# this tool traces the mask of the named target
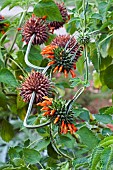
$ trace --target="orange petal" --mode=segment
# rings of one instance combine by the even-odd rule
[[[50,113],[51,116],[54,115],[54,114],[56,111],[57,110],[52,110]]]
[[[43,111],[49,111],[51,109],[48,107],[44,107],[40,110]]]
[[[55,124],[59,121],[60,116],[57,116],[54,121],[54,125]]]
[[[48,16],[43,16],[42,18],[44,21],[47,17]]]
[[[60,66],[59,71],[60,73],[62,71],[63,67],[64,66]]]
[[[71,126],[74,132],[78,131],[77,130],[77,129],[74,124],[71,124]]]
[[[68,125],[64,124],[63,132],[65,135],[68,131],[67,126]]]
[[[64,75],[66,79],[68,76],[67,70],[64,70]]]
[[[56,66],[53,71],[54,74],[58,69],[60,67]]]
[[[47,58],[54,59],[54,56],[49,55],[48,57],[47,55]]]
[[[73,64],[73,68],[76,69],[76,64]]]
[[[50,111],[46,111],[48,112],[45,112],[41,115],[46,116],[50,114]]]
[[[70,70],[70,72],[72,76],[72,78],[75,78],[76,76],[75,72],[72,70]]]
[[[73,133],[73,127],[72,129],[71,124],[68,124],[68,127],[71,133],[72,135]]]
[[[52,61],[48,63],[48,66],[52,65],[56,62],[54,61]]]
[[[51,102],[53,101],[53,98],[49,98],[46,96],[45,96],[42,98]]]

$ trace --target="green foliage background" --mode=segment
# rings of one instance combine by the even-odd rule
[[[40,169],[53,170],[67,170],[71,169],[82,170],[109,170],[113,169],[113,132],[105,125],[109,124],[113,124],[112,116],[113,112],[113,106],[101,108],[96,115],[92,115],[89,110],[81,106],[79,102],[74,104],[74,115],[78,122],[77,126],[78,130],[74,135],[69,134],[63,135],[57,133],[57,128],[53,125],[53,138],[50,137],[50,127],[48,126],[34,130],[29,130],[23,126],[23,121],[27,111],[28,103],[23,102],[17,89],[20,86],[21,82],[19,75],[25,76],[32,70],[25,64],[24,57],[27,46],[23,46],[21,31],[20,33],[17,29],[23,25],[27,19],[31,16],[31,12],[28,11],[29,6],[33,6],[33,12],[36,16],[41,17],[44,15],[48,16],[48,21],[61,21],[62,18],[56,4],[51,0],[26,0],[22,1],[14,0],[3,0],[0,2],[1,10],[8,6],[10,10],[16,6],[20,6],[24,12],[6,19],[3,21],[10,24],[4,35],[0,32],[0,110],[0,137],[1,135],[0,144],[0,170],[36,170]],[[65,24],[66,32],[72,35],[75,33],[78,35],[78,40],[82,37],[89,37],[89,42],[84,46],[87,47],[88,67],[88,71],[87,68],[85,55],[84,53],[77,63],[77,78],[71,79],[70,76],[67,80],[62,77],[57,81],[57,77],[53,77],[53,81],[57,90],[61,96],[65,99],[66,89],[71,90],[71,94],[74,89],[83,86],[87,89],[90,85],[90,81],[93,81],[96,87],[100,89],[102,96],[112,92],[113,88],[113,0],[87,0],[80,0],[66,1],[64,0],[65,5],[74,7],[68,9],[70,16],[70,20]],[[38,66],[44,66],[47,64],[47,60],[42,58],[41,51],[41,47],[37,45],[31,47],[29,58],[30,62]],[[31,115],[29,119],[29,124],[40,122],[40,118],[37,113],[36,115]],[[55,34],[50,36],[49,41],[45,44],[49,44],[56,35]],[[67,94],[66,98],[70,97],[70,94]],[[6,45],[10,42],[10,46]],[[16,49],[14,46],[16,43]]]

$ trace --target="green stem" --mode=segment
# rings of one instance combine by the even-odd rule
[[[67,115],[69,113],[70,109],[71,109],[73,104],[83,92],[85,88],[83,87],[81,87],[76,93],[71,101],[67,102]]]
[[[34,101],[36,95],[34,91],[31,96],[31,97],[28,108],[25,118],[23,124],[25,127],[31,129],[40,128],[50,124],[50,121],[48,121],[45,123],[37,125],[29,125],[27,124],[27,120],[31,112]]]
[[[16,32],[14,36],[13,41],[9,49],[9,54],[11,52],[13,48],[17,38],[18,34],[18,30],[16,30]],[[26,10],[24,11],[23,12],[23,13],[20,19],[20,21],[18,27],[19,28],[20,28],[24,19],[27,12],[27,10]]]
[[[61,156],[66,158],[72,161],[74,159],[69,156],[65,154],[58,148],[55,140],[54,139],[52,131],[52,124],[50,124],[50,134],[51,142],[53,146],[59,155],[61,155]]]
[[[11,58],[9,58],[16,66],[17,64],[17,68],[18,66],[23,73],[24,76],[25,74],[25,72],[21,66],[15,61]]]

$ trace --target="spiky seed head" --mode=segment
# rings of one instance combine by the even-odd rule
[[[56,21],[50,22],[49,26],[50,24],[50,27],[54,27],[52,28],[57,29],[61,27],[69,20],[69,16],[66,8],[64,5],[64,3],[61,3],[55,2],[58,7],[59,10],[61,14],[62,18],[63,21],[59,22],[60,21]]]
[[[19,87],[20,91],[20,94],[25,102],[29,102],[31,98],[31,96],[33,92],[33,90],[36,94],[35,97],[36,95],[35,99],[35,103],[37,103],[41,101],[42,101],[44,96],[48,95],[50,88],[50,82],[48,78],[43,74],[39,72],[32,71],[31,73],[25,80],[22,84],[20,88]]]
[[[22,29],[23,40],[27,43],[29,42],[31,37],[32,37],[33,34],[35,34],[35,39],[34,37],[33,43],[34,45],[39,44],[39,45],[42,44],[47,41],[49,35],[48,33],[49,29],[47,23],[45,22],[47,21],[42,18],[39,18],[34,15],[25,23],[25,24]]]
[[[44,113],[43,112],[43,116],[49,116],[49,117],[52,122],[53,123],[57,125],[58,125],[58,126],[60,130],[60,132],[66,134],[70,129],[71,134],[75,132],[76,132],[77,128],[74,126],[73,121],[73,114],[72,110],[67,113],[67,110],[66,101],[64,101],[61,99],[56,100],[52,99],[50,99],[46,97],[46,100],[37,104],[40,106],[42,106],[42,109],[41,109]]]
[[[63,72],[66,78],[68,77],[68,73],[70,72],[72,76],[72,78],[76,77],[76,75],[73,70],[74,69],[76,69],[76,62],[81,55],[81,51],[82,49],[77,42],[77,41],[74,37],[70,37],[70,35],[60,35],[55,38],[50,45],[45,47],[43,50],[41,54],[44,55],[48,55],[50,56],[45,56],[51,61],[47,64],[50,65],[53,67],[53,73],[57,72],[55,71]]]

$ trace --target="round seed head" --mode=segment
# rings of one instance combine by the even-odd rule
[[[47,24],[45,20],[43,18],[39,18],[33,15],[25,24],[23,27],[22,31],[23,39],[27,44],[29,42],[32,35],[35,34],[35,39],[34,37],[33,43],[34,45],[39,44],[39,45],[42,44],[47,41],[49,35],[48,33],[49,29]]]
[[[50,27],[54,27],[54,29],[57,29],[61,27],[69,20],[69,16],[66,8],[64,5],[64,3],[57,3],[56,1],[56,5],[57,5],[62,17],[62,20],[64,21],[58,22],[60,21],[56,21],[50,22]]]
[[[43,100],[43,97],[48,95],[48,93],[50,89],[50,82],[48,78],[43,74],[38,72],[32,71],[31,73],[25,80],[22,84],[20,88],[19,87],[20,91],[20,94],[25,102],[29,102],[31,98],[31,96],[34,90],[35,94],[36,92],[35,103],[37,103]]]

